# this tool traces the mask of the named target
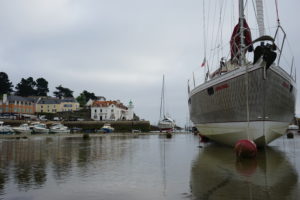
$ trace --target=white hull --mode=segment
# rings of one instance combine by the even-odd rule
[[[34,133],[49,133],[49,129],[38,128],[34,127],[33,129]]]
[[[70,130],[68,129],[50,129],[50,132],[53,133],[70,133]]]
[[[29,134],[32,132],[30,131],[32,130],[28,129],[14,128],[13,129],[16,133],[25,134]]]
[[[242,139],[246,139],[248,138],[252,140],[259,146],[264,146],[284,134],[289,123],[285,122],[259,121],[249,122],[249,124],[246,122],[240,122],[220,123],[216,123],[200,124],[196,125],[197,129],[200,130],[200,134],[205,136],[213,140],[227,145],[234,146],[236,142]]]
[[[163,122],[159,122],[158,125],[159,129],[163,129],[161,130],[168,129],[174,129],[175,125],[176,124],[169,122],[171,123]]]

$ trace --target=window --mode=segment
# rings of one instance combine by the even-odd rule
[[[111,109],[111,112],[114,112],[114,109]]]
[[[100,112],[102,112],[102,109],[100,109]]]
[[[17,112],[17,108],[14,108],[14,112]]]
[[[96,113],[97,110],[95,108],[94,112]]]

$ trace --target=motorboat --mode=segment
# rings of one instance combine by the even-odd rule
[[[45,124],[41,123],[38,123],[34,125],[33,128],[33,132],[36,133],[49,133],[49,130]]]
[[[13,127],[12,129],[17,133],[26,134],[30,134],[32,131],[27,123],[23,124],[22,124],[18,127]]]
[[[4,125],[4,122],[0,121],[0,134],[13,134],[14,132],[14,130],[8,125]]]
[[[299,126],[294,124],[292,124],[288,126],[287,131],[288,135],[290,133],[297,134],[299,131]]]
[[[64,124],[58,123],[53,124],[50,128],[50,133],[70,133],[70,129],[66,126],[62,125]]]
[[[106,123],[107,124],[104,124],[102,128],[101,127],[100,131],[106,133],[110,133],[114,131],[114,130],[113,126],[112,128],[110,124]]]

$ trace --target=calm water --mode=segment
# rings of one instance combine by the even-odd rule
[[[36,199],[51,200],[55,199],[86,200],[92,199],[115,200],[127,200],[144,199],[148,200],[170,199],[174,200],[179,199],[300,199],[300,183],[298,175],[300,170],[300,137],[290,140],[283,137],[272,143],[269,148],[259,152],[256,159],[237,162],[232,148],[224,147],[213,144],[206,144],[203,148],[199,148],[199,138],[192,135],[180,134],[168,139],[158,135],[144,136],[110,136],[94,138],[83,140],[81,138],[43,137],[27,140],[0,140],[0,199],[10,199],[19,200]]]

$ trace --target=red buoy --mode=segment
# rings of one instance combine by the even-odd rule
[[[252,158],[256,156],[257,150],[256,144],[253,141],[249,140],[239,140],[235,145],[235,151],[238,158]]]

